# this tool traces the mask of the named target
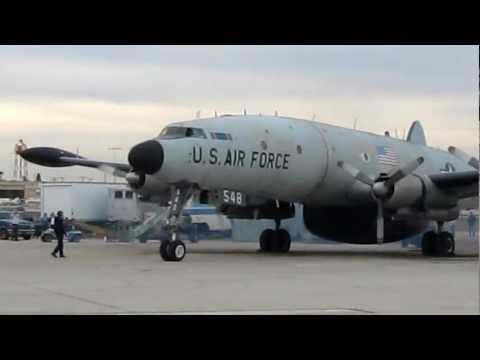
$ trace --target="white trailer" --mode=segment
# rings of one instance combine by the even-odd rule
[[[109,196],[114,196],[116,190],[121,191],[124,196],[128,188],[126,184],[93,182],[43,182],[41,185],[41,214],[45,213],[50,214],[62,210],[65,217],[86,221],[105,221],[112,220],[110,215],[113,210],[118,210],[118,207],[109,200]],[[120,209],[126,209],[123,203]],[[131,200],[136,201],[136,197]]]

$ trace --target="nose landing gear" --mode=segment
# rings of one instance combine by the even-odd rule
[[[161,256],[163,260],[168,261],[182,261],[186,254],[186,246],[182,241],[178,240],[173,240],[171,241],[162,241],[160,247],[159,251]]]
[[[443,226],[443,222],[438,222],[438,232],[430,231],[424,234],[422,240],[422,252],[424,256],[442,256],[446,257],[450,256],[454,256],[455,252],[455,240],[452,234],[448,232],[442,230]]]
[[[193,193],[193,188],[182,189],[173,187],[171,189],[171,199],[168,213],[166,229],[170,235],[170,240],[163,240],[160,245],[159,252],[163,260],[168,261],[179,261],[183,260],[186,254],[186,246],[182,241],[177,239],[178,233],[177,221],[181,214],[186,203]]]

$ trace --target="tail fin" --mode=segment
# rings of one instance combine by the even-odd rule
[[[424,131],[422,126],[420,122],[418,121],[414,121],[411,126],[408,133],[407,137],[407,141],[413,144],[424,145],[426,146],[426,139]]]

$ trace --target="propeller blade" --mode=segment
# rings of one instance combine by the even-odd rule
[[[461,150],[451,145],[448,149],[449,152],[456,157],[466,162],[471,166],[478,170],[479,168],[479,160],[474,157],[469,155]]]
[[[361,182],[367,185],[372,186],[373,186],[375,180],[371,178],[367,175],[362,172],[358,169],[351,165],[343,161],[339,161],[337,164],[338,166],[348,172],[352,177]]]
[[[377,201],[377,242],[378,244],[382,244],[384,239],[384,224],[383,207],[383,203],[379,198]]]
[[[388,179],[384,182],[387,187],[390,187],[405,177],[409,175],[421,165],[424,161],[424,157],[419,157],[415,159],[391,170],[387,175]]]

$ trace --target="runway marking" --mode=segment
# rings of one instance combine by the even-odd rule
[[[130,310],[117,306],[103,303],[92,300],[77,296],[68,294],[62,292],[49,289],[35,286],[34,288],[51,293],[57,295],[76,300],[88,303],[113,309],[118,310],[125,312],[127,312]],[[96,313],[91,313],[94,314]]]
[[[128,309],[124,308],[114,305],[107,304],[88,299],[81,297],[46,288],[33,285],[23,281],[14,281],[10,279],[3,279],[15,284],[19,284],[26,287],[30,287],[35,289],[53,294],[83,302],[105,307],[124,312],[132,312]],[[96,314],[95,312],[91,314]]]
[[[145,315],[305,315],[340,314],[348,315],[361,314],[367,315],[368,314],[375,314],[374,312],[361,309],[347,308],[330,308],[326,309],[282,309],[270,310],[272,309],[264,310],[232,310],[210,311],[170,311],[148,312],[141,312],[123,313],[118,315],[140,314]]]

